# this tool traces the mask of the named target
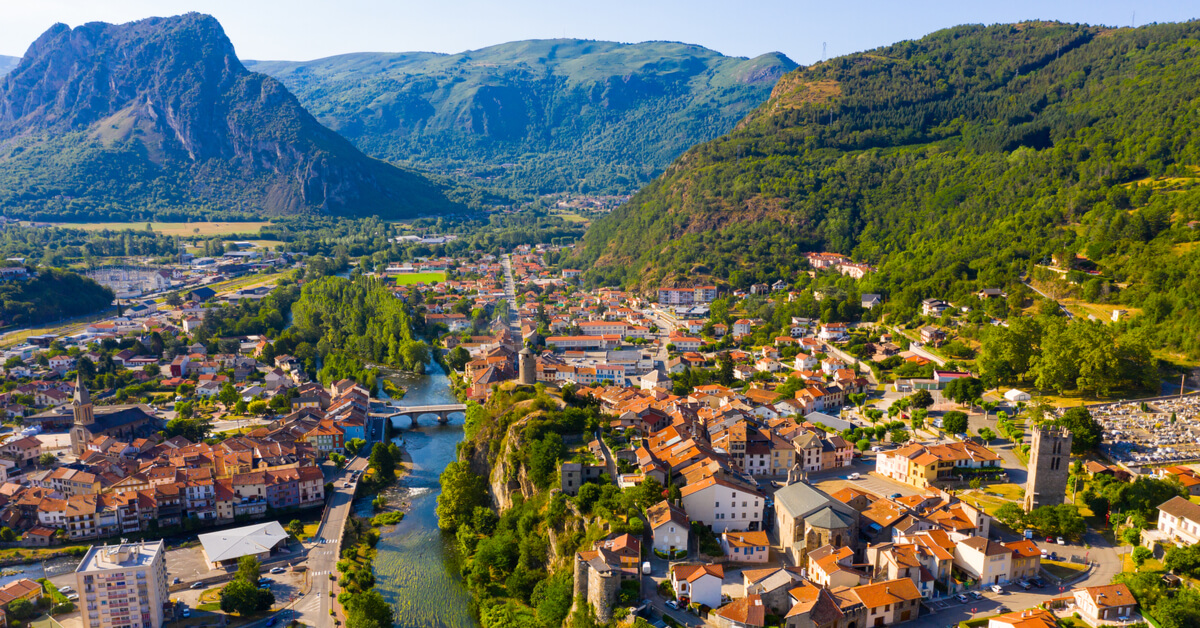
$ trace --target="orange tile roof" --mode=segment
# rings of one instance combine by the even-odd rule
[[[876,608],[887,605],[907,601],[919,600],[921,596],[914,582],[909,578],[898,578],[898,579],[856,587],[852,589],[853,594],[868,608]]]

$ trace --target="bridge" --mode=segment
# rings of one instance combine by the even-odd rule
[[[370,431],[373,437],[378,432],[377,440],[382,438],[383,428],[383,421],[389,421],[396,417],[408,417],[410,424],[410,429],[418,426],[418,418],[433,415],[438,423],[445,424],[449,422],[451,415],[456,414],[465,414],[466,408],[465,404],[443,404],[439,405],[411,406],[398,406],[390,405],[373,408],[370,419],[374,421],[378,421],[378,425],[372,425]]]

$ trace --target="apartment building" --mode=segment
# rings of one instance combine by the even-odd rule
[[[164,622],[164,604],[169,602],[164,542],[157,541],[116,545],[92,546],[81,561],[75,573],[77,590],[81,598],[79,602],[84,628],[160,628]]]

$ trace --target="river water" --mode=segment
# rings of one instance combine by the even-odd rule
[[[439,477],[444,468],[456,458],[456,446],[463,439],[462,416],[456,416],[446,425],[439,425],[429,416],[414,429],[409,429],[408,419],[398,419],[403,430],[398,432],[413,463],[413,471],[384,493],[391,505],[408,502],[407,513],[402,522],[384,533],[378,545],[374,565],[376,588],[393,606],[396,612],[396,626],[404,628],[479,628],[471,612],[471,598],[458,579],[457,555],[453,536],[445,535],[438,529],[435,511],[437,496],[440,492]],[[450,389],[448,378],[440,365],[431,362],[425,375],[402,373],[385,373],[386,378],[406,388],[403,405],[431,405],[457,402]],[[371,515],[371,497],[367,496],[356,502],[356,511],[367,518]]]

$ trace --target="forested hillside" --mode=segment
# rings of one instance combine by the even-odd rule
[[[69,271],[57,269],[39,269],[34,278],[0,282],[0,326],[38,324],[92,313],[113,305],[114,293],[90,279]]]
[[[58,23],[37,39],[17,65],[0,80],[0,207],[6,215],[48,220],[139,220],[155,216],[177,219],[216,213],[249,216],[303,214],[407,216],[443,212],[451,208],[440,188],[421,176],[363,155],[342,137],[319,124],[277,80],[248,71],[237,58],[232,45],[214,18],[193,13],[169,18],[152,18],[122,25],[91,23],[74,28]]]
[[[430,53],[357,53],[304,62],[246,62],[250,68],[282,80],[319,119],[374,157],[435,169],[458,179],[511,192],[542,193],[629,193],[649,181],[686,148],[728,131],[750,110],[765,100],[778,77],[797,66],[780,53],[765,54],[753,59],[728,57],[698,46],[667,42],[623,43],[560,39],[513,42],[453,55]]]
[[[1189,223],[1200,218],[1200,111],[1196,86],[1200,80],[1200,22],[1117,29],[1050,23],[960,27],[794,71],[780,80],[770,98],[727,136],[691,149],[628,203],[591,227],[575,265],[595,262],[587,281],[647,287],[709,278],[736,287],[797,274],[806,251],[833,250],[879,266],[861,285],[863,292],[883,292],[887,311],[910,316],[924,297],[955,298],[981,287],[1012,286],[1039,264],[1058,260],[1068,279],[1090,299],[1142,308],[1141,314],[1122,326],[1142,329],[1152,343],[1199,355],[1200,252],[1193,245],[1200,235]]]

